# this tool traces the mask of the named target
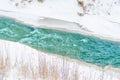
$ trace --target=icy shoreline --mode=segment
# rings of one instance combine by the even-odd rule
[[[52,18],[43,17],[35,15],[21,13],[13,11],[10,11],[0,10],[0,17],[6,17],[14,19],[19,22],[23,23],[27,25],[31,25],[32,26],[41,28],[50,29],[58,30],[68,32],[79,33],[85,35],[93,36],[101,39],[104,39],[112,41],[120,42],[119,34],[113,34],[111,33],[110,35],[106,35],[98,33],[96,33],[87,28],[82,25],[78,23],[66,21]],[[118,35],[119,36],[115,36],[117,35]],[[98,29],[99,31],[99,28]],[[118,30],[119,32],[119,29]]]
[[[53,19],[62,20],[70,22],[76,23],[81,26],[82,26],[82,28],[92,32],[94,34],[96,34],[105,37],[112,38],[115,40],[120,40],[120,35],[119,37],[120,31],[120,18],[119,14],[120,12],[120,8],[119,4],[120,4],[119,0],[106,0],[108,1],[100,0],[95,0],[95,2],[92,1],[94,0],[78,0],[83,2],[84,2],[84,7],[86,6],[88,7],[85,8],[90,11],[89,14],[84,14],[84,16],[81,16],[77,14],[82,12],[84,12],[83,11],[77,1],[77,0],[67,0],[63,1],[61,0],[55,1],[57,0],[51,0],[53,1],[46,0],[42,3],[37,3],[39,2],[33,1],[32,3],[24,5],[23,3],[19,3],[19,6],[15,6],[14,3],[20,2],[20,0],[15,0],[12,2],[8,1],[10,0],[5,0],[0,3],[0,9],[3,10],[14,11],[20,13],[17,17],[20,17],[20,15],[23,16],[27,17],[28,19],[24,19],[21,17],[21,20],[25,22],[25,20],[27,21],[28,20],[30,24],[31,23],[35,25],[38,24],[39,27],[39,22],[37,21],[36,23],[31,20],[29,20],[30,18],[35,20],[39,20],[41,17],[45,17],[48,19]],[[71,28],[71,31],[75,29],[73,27],[68,28],[70,29]],[[76,32],[79,32],[78,28],[76,28],[75,31],[75,33],[77,29],[78,31]],[[94,6],[88,6],[86,5],[90,4]],[[4,13],[6,15],[9,13]],[[15,17],[14,15],[10,15],[14,17]],[[25,14],[26,15],[21,15],[21,14]],[[17,14],[15,13],[14,13],[15,15]],[[67,26],[68,27],[72,25]],[[0,12],[1,13],[2,15],[2,12]]]
[[[87,63],[82,62],[65,57],[57,55],[53,55],[45,52],[38,51],[34,49],[24,45],[14,42],[4,40],[0,40],[0,58],[1,56],[0,65],[0,72],[2,77],[0,78],[3,80],[19,80],[17,79],[24,80],[61,80],[87,80],[85,79],[94,80],[100,80],[98,79],[105,80],[118,80],[120,79],[119,75],[120,75],[119,69],[114,69],[110,67],[103,68]],[[16,54],[16,50],[17,48],[17,52]]]

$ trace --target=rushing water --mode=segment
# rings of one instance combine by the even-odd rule
[[[120,43],[113,42],[96,38],[94,37],[87,36],[79,34],[65,32],[52,30],[48,29],[36,28],[30,27],[30,26],[19,23],[11,19],[2,17],[0,19],[0,39],[3,39],[18,42],[25,44],[37,49],[48,52],[61,55],[71,57],[69,58],[77,59],[81,61],[87,62],[88,63],[92,63],[101,66],[106,66],[110,65],[116,67],[120,67]]]

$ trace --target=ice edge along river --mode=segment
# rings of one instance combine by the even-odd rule
[[[119,15],[120,11],[119,0],[106,0],[108,1],[100,0],[96,0],[95,7],[88,10],[92,11],[91,14],[86,14],[83,16],[79,16],[78,13],[83,11],[78,4],[77,0],[64,0],[66,1],[60,0],[50,0],[52,1],[46,0],[42,3],[38,3],[36,0],[31,3],[32,4],[27,4],[25,5],[21,3],[19,3],[21,1],[19,0],[15,0],[12,2],[8,1],[10,0],[5,0],[0,2],[0,9],[3,10],[10,11],[14,11],[19,13],[23,13],[25,14],[24,16],[28,15],[28,18],[32,16],[32,19],[36,19],[33,17],[38,16],[52,18],[67,21],[74,22],[80,25],[82,25],[83,28],[90,31],[95,34],[107,37],[109,37],[115,40],[119,40],[120,38],[120,17]],[[92,0],[83,0],[85,4],[91,4],[92,2]],[[18,7],[14,6],[15,3],[18,3],[20,4],[19,5]],[[68,27],[66,27],[70,29],[70,28],[74,30],[74,28]],[[107,11],[108,13],[109,11],[110,15],[106,14]],[[6,13],[3,14],[7,15]],[[95,15],[93,14],[96,13]],[[24,18],[23,21],[25,20]],[[101,7],[100,5],[101,3]],[[20,17],[19,19],[21,19]],[[115,3],[117,4],[114,4]],[[77,28],[76,29],[77,31]]]
[[[116,69],[109,66],[104,68],[99,67],[91,64],[82,62],[65,57],[59,55],[55,55],[40,51],[38,51],[25,45],[18,43],[4,40],[0,40],[0,73],[1,75],[0,79],[3,80],[119,80],[120,78],[120,74],[119,69],[116,68]],[[17,53],[16,51],[17,49]]]

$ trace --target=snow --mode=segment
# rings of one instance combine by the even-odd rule
[[[107,21],[110,20],[106,17],[100,16],[95,16],[93,15],[89,16],[88,15],[84,16],[84,18],[82,20],[83,25],[86,27],[87,27],[88,30],[92,31],[97,34],[101,34],[102,36],[106,36],[117,39],[120,39],[120,24],[113,22]],[[87,21],[87,25],[86,23]]]
[[[20,13],[22,13],[30,16],[27,16],[27,18],[35,19],[34,17],[36,17],[38,20],[41,17],[45,17],[62,20],[72,22],[78,23],[78,24],[83,26],[83,28],[87,29],[87,30],[92,32],[92,33],[100,35],[104,37],[108,37],[119,40],[120,38],[119,33],[120,35],[120,17],[119,15],[120,11],[119,0],[106,0],[108,1],[100,0],[96,0],[95,2],[91,0],[84,0],[84,4],[90,12],[86,12],[85,16],[79,16],[78,13],[83,13],[83,12],[82,8],[78,5],[77,0],[64,0],[66,1],[58,0],[46,0],[42,3],[38,3],[37,1],[33,1],[32,3],[24,5],[21,3],[18,4],[20,5],[16,7],[16,6],[12,4],[15,4],[17,2],[21,2],[18,0],[14,0],[14,3],[9,1],[10,0],[2,0],[4,1],[0,2],[0,10],[14,11]],[[74,27],[72,28],[68,26],[66,28],[78,30],[78,27]],[[94,6],[91,7],[87,6],[89,4],[93,4]],[[35,21],[34,23],[31,19],[32,24],[36,25],[35,24]],[[56,26],[56,25],[53,27],[57,28],[61,28]],[[54,24],[55,19],[52,24]],[[110,12],[109,13],[109,14],[106,13]],[[63,25],[65,23],[64,21]],[[13,15],[12,17],[14,17]],[[18,19],[20,19],[19,17]],[[32,18],[31,17],[32,15]],[[46,22],[47,24],[47,21]]]
[[[90,64],[82,62],[76,61],[78,60],[73,60],[69,58],[66,58],[62,56],[50,54],[51,53],[47,53],[40,51],[38,51],[32,48],[22,44],[14,42],[2,40],[0,40],[0,72],[2,77],[0,77],[0,80],[45,80],[43,79],[48,80],[89,80],[119,80],[119,76],[120,72],[116,69],[109,67],[103,68]],[[16,51],[17,49],[17,53]]]

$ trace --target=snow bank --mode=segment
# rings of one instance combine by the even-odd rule
[[[106,0],[108,1],[100,0],[65,0],[66,1],[60,0],[46,0],[42,3],[38,3],[36,0],[29,4],[23,5],[23,3],[19,3],[19,6],[15,6],[14,3],[17,3],[21,1],[15,0],[11,1],[7,0],[3,0],[5,1],[0,2],[0,9],[3,10],[11,11],[15,11],[19,13],[23,13],[29,17],[31,18],[31,14],[35,16],[32,16],[32,19],[35,19],[35,17],[39,19],[41,18],[39,17],[47,17],[62,20],[77,23],[83,27],[85,29],[92,32],[92,33],[100,35],[104,37],[108,37],[116,39],[120,39],[119,33],[120,35],[120,18],[119,14],[120,12],[120,8],[119,4],[120,4],[119,0]],[[86,10],[86,13],[80,5],[78,5],[78,1],[83,1],[83,6],[87,6],[85,10]],[[79,16],[79,13],[83,13],[86,15],[82,16]],[[69,27],[65,27],[70,29],[70,28],[74,30],[76,28],[72,28],[68,26]],[[31,19],[31,24],[32,22],[33,26],[35,22],[34,23]],[[52,22],[55,23],[56,23],[55,20]],[[17,18],[20,19],[24,19],[22,18]],[[78,29],[77,27],[76,30]],[[13,17],[15,17],[14,15]],[[73,24],[72,26],[74,26]],[[6,16],[6,13],[5,14]]]
[[[94,65],[88,64],[81,62],[75,61],[69,58],[64,57],[62,56],[54,55],[47,53],[39,51],[36,50],[27,46],[14,42],[7,41],[3,40],[0,40],[0,72],[1,78],[0,80],[44,80],[42,79],[49,80],[89,80],[118,80],[120,79],[119,74],[120,76],[120,72],[116,70],[109,67],[104,68],[98,67]]]

